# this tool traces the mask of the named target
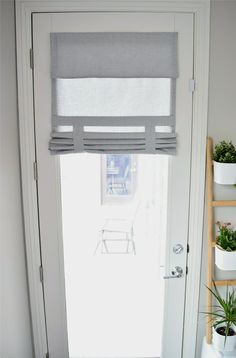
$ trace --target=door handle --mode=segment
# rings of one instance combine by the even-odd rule
[[[171,275],[167,276],[162,277],[165,279],[167,279],[179,278],[183,277],[183,269],[179,266],[174,266],[176,267],[172,268],[171,273]]]

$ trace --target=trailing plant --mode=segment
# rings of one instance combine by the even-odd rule
[[[236,163],[236,149],[232,142],[227,142],[223,140],[217,144],[215,146],[213,154],[213,160],[217,162],[224,163]]]
[[[234,251],[236,251],[236,231],[231,227],[231,223],[223,223],[223,224],[218,221],[216,223],[219,229],[219,234],[216,239],[216,244],[220,246],[223,250],[231,252]]]
[[[236,325],[236,288],[232,288],[230,291],[227,285],[226,294],[223,298],[213,280],[213,288],[205,287],[209,290],[216,301],[216,304],[212,306],[212,311],[208,312],[205,312],[209,318],[212,324],[212,325],[218,334],[225,336],[225,343],[228,336],[236,335],[235,331],[232,328],[232,326]]]

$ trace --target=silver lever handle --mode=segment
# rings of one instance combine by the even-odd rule
[[[177,266],[175,266],[171,271],[171,275],[162,277],[165,279],[167,279],[179,278],[183,277],[183,269],[181,267]]]

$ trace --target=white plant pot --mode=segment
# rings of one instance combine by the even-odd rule
[[[223,163],[215,162],[214,160],[214,181],[219,184],[228,185],[232,185],[236,184],[236,163]]]
[[[236,270],[236,251],[230,252],[223,250],[220,246],[216,245],[215,250],[215,263],[218,268],[222,270],[233,271],[231,270]]]
[[[232,336],[228,336],[225,343],[225,336],[223,336],[217,333],[215,329],[213,327],[213,345],[216,350],[222,352],[231,352],[235,350],[236,346],[236,335]]]

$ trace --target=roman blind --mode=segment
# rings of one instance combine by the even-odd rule
[[[112,33],[51,33],[51,68],[52,90],[52,128],[49,148],[52,154],[61,154],[77,152],[106,153],[141,153],[174,154],[176,150],[175,111],[176,79],[178,75],[177,47],[178,33],[135,33],[118,32]]]

